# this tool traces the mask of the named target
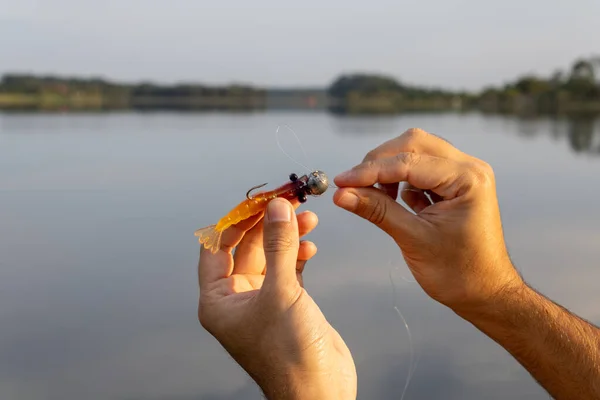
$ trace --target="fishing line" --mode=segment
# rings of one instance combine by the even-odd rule
[[[392,267],[389,272],[389,277],[392,287],[393,305],[393,309],[400,319],[406,330],[408,337],[410,352],[410,363],[405,384],[400,399],[403,400],[418,364],[419,359],[415,360],[415,350],[411,331],[406,320],[401,311],[398,303],[396,286],[392,276]],[[277,128],[275,133],[277,145],[284,155],[286,155],[289,159],[309,172],[313,171],[302,163],[295,159],[284,150],[281,144],[279,136],[281,126],[280,124]],[[294,130],[287,125],[282,125],[286,128],[293,134],[307,162],[309,158],[298,136]],[[408,187],[401,190],[401,192],[406,191],[411,191],[419,193],[423,193],[423,191],[415,188]],[[416,281],[409,280],[402,275],[400,275],[401,279],[409,283],[416,283]],[[332,182],[330,185],[337,188]],[[389,260],[390,266],[393,260]]]
[[[402,275],[399,275],[401,279],[408,283],[417,283],[417,281],[415,280],[410,280],[406,278]],[[395,267],[396,270],[398,270],[398,267]],[[390,262],[391,264],[391,259]],[[391,271],[390,274],[391,276]]]
[[[396,286],[392,277],[392,267],[389,271],[389,276],[390,282],[392,286],[393,300],[393,308],[396,313],[399,317],[405,328],[407,332],[410,350],[410,362],[406,380],[400,399],[403,400],[409,385],[416,370],[418,363],[418,358],[415,362],[415,348],[414,346],[411,332],[407,322],[400,309],[398,302]],[[401,275],[399,276],[407,282],[416,282],[414,281],[409,281]],[[398,270],[397,266],[395,269]],[[390,264],[392,263],[390,259]]]
[[[280,150],[291,160],[298,165],[305,169],[309,172],[313,172],[307,166],[301,163],[295,159],[286,152],[281,145],[279,138],[279,133],[281,125],[279,125],[276,130],[276,138],[277,144]],[[305,160],[309,160],[307,154],[299,138],[293,129],[287,125],[282,125],[285,127],[293,134],[304,156]]]
[[[281,125],[278,125],[275,133],[276,137],[277,144],[279,148],[289,159],[309,172],[314,172],[310,168],[298,161],[288,154],[283,148],[280,142],[279,137],[279,133]],[[298,136],[294,130],[289,126],[284,124],[283,126],[289,130],[294,136],[303,154],[305,160],[308,161],[309,158]],[[333,182],[329,182],[330,186],[337,189],[338,188]]]
[[[275,133],[277,145],[281,152],[286,156],[292,161],[307,171],[312,173],[312,170],[305,165],[300,162],[286,152],[281,144],[279,134],[281,126],[283,126],[289,130],[292,133],[302,152],[305,160],[308,162],[309,158],[298,136],[294,130],[289,126],[285,124],[281,125],[278,125]],[[409,191],[420,193],[425,193],[427,197],[428,194],[421,190],[413,188],[404,188],[400,192]],[[330,186],[337,189],[338,188],[333,182],[329,182]],[[379,189],[382,188],[378,185]]]

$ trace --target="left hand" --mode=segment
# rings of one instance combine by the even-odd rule
[[[282,199],[275,199],[269,203],[265,217],[258,215],[229,228],[222,236],[222,248],[214,255],[202,248],[199,263],[199,275],[200,293],[198,313],[202,326],[209,331],[258,384],[269,399],[304,399],[309,398],[356,399],[356,371],[350,352],[341,337],[331,326],[303,287],[302,274],[306,262],[316,254],[316,247],[311,241],[300,242],[299,238],[313,230],[317,224],[317,216],[311,212],[303,212],[296,216],[294,209],[299,206],[298,201],[293,205]],[[231,251],[237,246],[234,256]]]

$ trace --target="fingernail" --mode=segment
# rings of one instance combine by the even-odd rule
[[[355,194],[350,192],[347,192],[343,194],[339,200],[339,205],[343,208],[347,210],[351,211],[355,210],[358,206],[359,202],[359,198]]]
[[[267,222],[291,222],[291,206],[284,201],[279,199],[274,199],[268,204],[267,211]]]

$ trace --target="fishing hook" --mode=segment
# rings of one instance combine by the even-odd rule
[[[259,185],[253,187],[247,191],[246,196],[248,200],[252,200],[252,197],[250,197],[250,193],[255,190],[265,186],[268,184],[266,183]]]

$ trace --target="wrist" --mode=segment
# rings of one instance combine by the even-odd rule
[[[485,297],[479,301],[471,303],[466,306],[457,308],[453,308],[453,311],[464,319],[475,324],[478,322],[491,322],[512,320],[512,316],[524,308],[529,308],[527,305],[535,301],[535,291],[531,288],[519,277],[516,277],[508,280],[490,295]]]
[[[531,303],[535,302],[536,295],[535,291],[531,288],[521,279],[504,287],[499,291],[482,302],[465,309],[453,310],[456,314],[475,325],[490,323],[508,323],[513,320],[516,315],[521,315],[523,310],[529,310]]]

